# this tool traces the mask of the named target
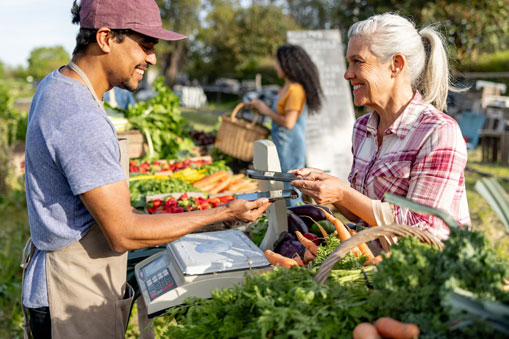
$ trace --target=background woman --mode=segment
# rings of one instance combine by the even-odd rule
[[[302,181],[293,181],[293,185],[312,197],[319,203],[332,203],[350,220],[366,225],[381,225],[393,223],[415,226],[428,231],[441,239],[448,238],[449,228],[438,218],[412,212],[406,209],[384,203],[384,194],[388,192],[406,197],[416,202],[445,210],[461,224],[470,224],[464,180],[464,170],[467,159],[466,146],[458,125],[455,120],[440,111],[446,109],[447,90],[453,89],[449,84],[449,72],[446,52],[442,36],[431,26],[417,31],[413,23],[396,14],[377,15],[353,25],[348,31],[349,41],[347,52],[348,67],[344,76],[352,85],[355,105],[371,107],[374,111],[361,117],[354,124],[353,147],[354,162],[349,176],[350,186],[334,177],[313,169],[302,169],[295,171],[306,179]]]
[[[305,167],[306,148],[305,144],[306,126],[306,116],[308,109],[311,114],[320,110],[322,92],[317,69],[308,54],[299,46],[289,44],[278,47],[275,63],[275,68],[278,76],[286,81],[275,99],[272,107],[268,107],[264,102],[258,99],[251,100],[250,105],[262,114],[268,116],[273,120],[271,134],[277,149],[282,171],[286,172],[292,169]],[[303,200],[298,199],[288,201],[293,205]],[[291,188],[288,184],[286,188]]]

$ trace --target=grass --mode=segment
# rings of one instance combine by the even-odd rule
[[[22,316],[20,301],[21,285],[21,270],[19,266],[24,243],[29,235],[28,221],[24,193],[17,181],[10,180],[12,188],[8,195],[0,198],[0,219],[2,223],[0,230],[0,294],[0,338],[22,338],[22,332],[21,328]],[[489,241],[499,256],[509,260],[509,237],[503,225],[495,213],[487,203],[474,189],[475,182],[483,176],[474,171],[470,172],[466,171],[466,178],[467,195],[473,228],[486,234]],[[232,112],[228,107],[222,111],[208,108],[199,110],[183,109],[183,115],[198,129],[209,131],[214,129],[220,115],[224,112]],[[477,150],[469,153],[468,167],[478,171],[489,173],[499,178],[509,178],[509,167],[498,164],[486,164],[481,162],[480,151]],[[167,325],[160,316],[154,319],[154,330],[158,338]],[[127,338],[137,338],[139,331],[133,315],[127,334]],[[509,182],[498,180],[505,190],[509,193]]]

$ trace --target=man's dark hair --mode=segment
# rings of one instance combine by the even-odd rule
[[[319,111],[322,103],[321,99],[323,95],[322,89],[320,83],[318,71],[315,65],[309,56],[302,47],[295,45],[287,44],[279,47],[277,51],[277,59],[286,77],[290,81],[299,83],[303,86],[306,96],[306,102],[310,113]]]
[[[96,36],[98,29],[92,28],[81,28],[81,26],[76,39],[76,45],[72,53],[73,56],[77,55],[81,53],[85,52],[89,44],[97,42],[96,40]],[[80,24],[80,14],[81,2],[78,6],[77,0],[74,0],[72,10],[71,8],[72,18],[72,24]],[[134,32],[129,29],[112,29],[111,31],[113,36],[120,43],[124,41],[125,35]]]

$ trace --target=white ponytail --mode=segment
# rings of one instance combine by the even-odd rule
[[[444,39],[434,27],[430,26],[423,28],[419,33],[416,29],[414,23],[396,14],[386,13],[381,15],[376,15],[352,25],[348,32],[348,37],[361,36],[367,38],[370,44],[370,51],[380,58],[382,62],[386,62],[396,54],[401,54],[405,57],[407,65],[406,70],[413,89],[418,90],[422,94],[424,102],[433,104],[437,109],[446,110],[446,101],[448,90],[454,90],[450,83],[448,59],[444,44]]]

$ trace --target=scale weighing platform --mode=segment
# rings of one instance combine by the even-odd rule
[[[183,303],[187,297],[193,297],[210,298],[213,289],[230,288],[237,283],[244,283],[246,272],[266,271],[272,268],[261,250],[242,232],[238,230],[227,230],[223,231],[189,234],[166,245],[166,249],[142,261],[135,266],[135,274],[147,307],[149,318],[162,313],[166,309]]]

